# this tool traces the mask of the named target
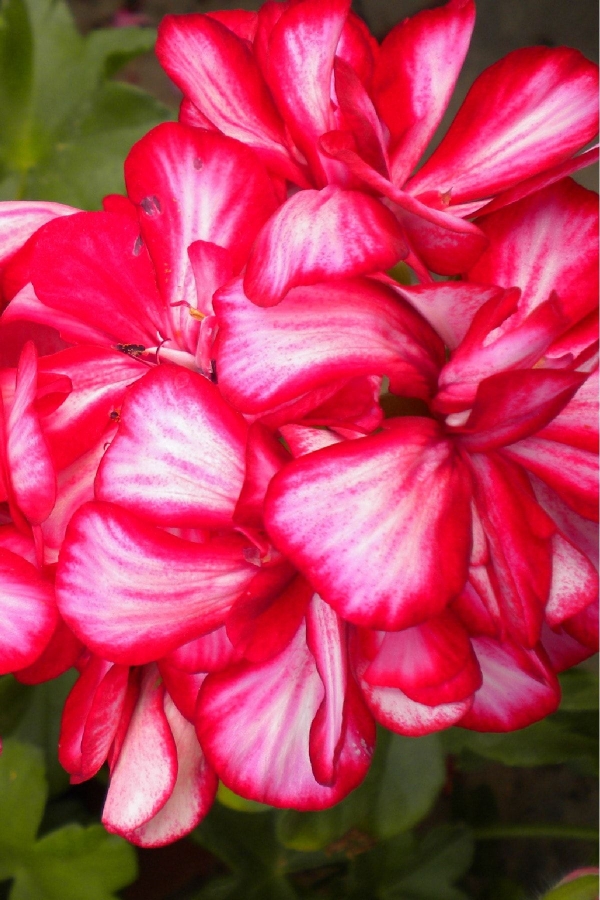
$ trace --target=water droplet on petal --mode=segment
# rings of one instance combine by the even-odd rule
[[[139,256],[142,251],[144,243],[141,235],[138,235],[134,243],[133,252],[133,256]]]
[[[142,199],[140,205],[145,214],[151,217],[160,214],[162,210],[159,199],[155,195],[151,195]]]
[[[204,165],[203,161],[199,157],[195,157],[193,161],[193,165],[196,170],[200,170],[202,169]]]

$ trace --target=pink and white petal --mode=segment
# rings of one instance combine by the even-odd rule
[[[73,776],[78,776],[82,769],[82,755],[81,744],[88,716],[90,712],[98,686],[114,665],[96,656],[89,656],[87,663],[82,669],[78,678],[66,699],[62,714],[58,747],[58,759],[63,768]]]
[[[258,151],[272,168],[293,180],[298,167],[292,160],[286,147],[285,128],[247,42],[214,18],[199,14],[184,17],[167,15],[161,21],[157,39],[156,52],[162,67],[206,120],[224,134]]]
[[[330,185],[319,191],[301,191],[292,196],[270,220],[258,236],[251,250],[244,278],[244,291],[253,302],[262,307],[277,305],[291,288],[334,279],[365,274],[389,268],[405,256],[407,252],[400,227],[392,213],[377,199],[359,191],[345,191],[335,185]]]
[[[247,427],[241,415],[225,403],[216,387],[203,377],[182,367],[160,365],[135,384],[128,394],[123,405],[118,433],[104,457],[96,482],[96,497],[117,503],[157,524],[168,526],[217,528],[230,526],[244,478],[245,446]]]
[[[489,244],[467,276],[470,280],[509,287],[517,285],[523,290],[519,314],[524,315],[545,301],[554,289],[558,290],[570,320],[575,322],[595,307],[598,301],[597,269],[598,265],[598,207],[596,194],[583,188],[570,179],[565,179],[496,213],[481,218],[477,223],[489,240]]]
[[[407,189],[416,196],[429,191],[450,193],[453,204],[484,198],[514,185],[524,179],[566,160],[593,138],[598,128],[597,94],[599,89],[597,67],[578,52],[569,48],[528,47],[512,52],[482,73],[473,85],[441,144],[415,176],[408,182]]]
[[[206,676],[206,673],[195,673],[185,672],[172,666],[165,662],[166,658],[158,662],[159,671],[164,681],[167,693],[181,714],[190,722],[195,722],[195,711],[200,688]]]
[[[483,685],[475,695],[472,707],[459,722],[460,726],[478,731],[493,732],[504,732],[519,729],[538,721],[556,710],[560,699],[560,686],[541,646],[530,650],[508,641],[499,642],[487,637],[473,637],[472,644],[483,673]]]
[[[360,78],[351,65],[336,57],[334,66],[335,90],[340,112],[336,111],[336,117],[339,121],[339,129],[350,132],[357,152],[365,161],[384,177],[388,177],[388,157],[386,149],[387,141],[379,118],[371,100]]]
[[[187,643],[181,645],[165,656],[163,661],[168,667],[188,673],[195,673],[217,671],[226,668],[233,662],[237,662],[241,655],[236,649],[228,637],[225,625],[213,631]]]
[[[57,569],[57,591],[59,607],[67,623],[81,640],[99,656],[128,665],[138,665],[162,657],[178,646],[213,630],[222,624],[234,600],[246,589],[257,569],[244,559],[245,539],[235,536],[216,538],[203,544],[183,540],[156,528],[117,506],[100,502],[85,504],[71,520]]]
[[[394,290],[425,318],[450,350],[455,350],[465,337],[476,313],[487,301],[500,295],[500,288],[465,282],[440,282],[407,287],[399,284],[394,286]]]
[[[64,342],[90,341],[94,343],[98,341],[98,332],[94,325],[80,321],[75,310],[74,314],[64,313],[45,305],[38,298],[31,283],[22,288],[3,311],[1,319],[3,340],[10,341],[14,334],[15,327],[23,323],[34,323],[37,328],[37,333],[41,329],[49,331],[54,342],[61,342],[56,346],[52,346],[51,352],[62,349],[68,345]],[[27,339],[31,339],[31,335],[27,335]],[[39,341],[34,340],[37,346]]]
[[[2,201],[0,205],[0,266],[4,266],[37,230],[49,221],[59,217],[70,215],[80,211],[74,208],[58,203],[43,201]]]
[[[414,625],[440,612],[462,588],[467,576],[471,527],[469,479],[463,464],[431,419],[408,418],[391,420],[395,426],[386,432],[332,446],[295,460],[274,478],[268,491],[265,508],[265,523],[274,543],[288,556],[321,595],[343,617],[364,627],[396,630]],[[448,516],[452,517],[453,529],[446,528]]]
[[[233,275],[233,262],[230,250],[208,241],[198,240],[189,245],[187,251],[193,271],[196,293],[195,307],[207,317],[214,313],[212,299],[215,292],[218,288],[230,281]]]
[[[156,284],[156,277],[146,248],[139,240],[139,227],[129,215],[100,212],[86,212],[49,222],[39,233],[32,262],[32,283],[39,299],[54,310],[79,320],[96,334],[93,343],[103,346],[138,344],[144,347],[155,347],[162,338],[168,337],[168,321]],[[65,331],[64,337],[70,341],[71,335]],[[64,253],[65,246],[69,246],[69,254]]]
[[[239,143],[219,134],[168,122],[155,127],[132,148],[125,163],[125,178],[129,196],[140,208],[140,228],[156,270],[158,287],[175,323],[190,318],[188,310],[196,307],[196,283],[187,250],[196,241],[210,242],[230,251],[234,271],[239,272],[246,259],[255,236],[279,204],[269,176],[255,154]]]
[[[164,709],[165,688],[155,665],[144,669],[139,695],[118,758],[112,762],[109,787],[102,815],[102,823],[109,832],[123,835],[134,831],[154,816],[164,806],[171,795],[176,784],[178,765],[176,745]]]
[[[559,627],[565,619],[571,618],[598,598],[598,574],[596,569],[584,554],[560,534],[553,535],[552,580],[550,594],[545,613],[546,620],[551,628]]]
[[[48,444],[35,408],[38,378],[37,365],[37,354],[33,343],[28,342],[22,351],[17,371],[15,393],[6,424],[6,456],[9,476],[15,501],[22,513],[32,525],[38,525],[48,517],[55,503],[57,488],[56,475]]]
[[[84,651],[84,647],[60,617],[49,642],[39,657],[30,665],[13,673],[19,682],[26,684],[33,685],[49,681],[61,675],[72,667],[77,665]]]
[[[293,139],[308,161],[314,178],[319,186],[328,182],[335,173],[336,166],[319,154],[317,144],[319,136],[333,128],[333,117],[331,97],[334,57],[350,7],[350,0],[305,0],[288,6],[273,27],[270,35],[267,79],[272,95]]]
[[[579,664],[597,652],[570,635],[562,628],[551,629],[547,624],[542,630],[541,643],[554,671],[559,673]]]
[[[207,11],[206,15],[222,24],[235,34],[241,39],[252,43],[255,37],[258,24],[258,13],[254,11],[249,11],[241,9]]]
[[[398,688],[415,702],[434,706],[466,699],[481,686],[481,674],[471,647],[467,631],[456,616],[449,610],[419,625],[397,632],[386,632],[377,654],[362,677],[369,685]]]
[[[576,547],[581,550],[598,570],[599,564],[598,529],[597,524],[577,514],[561,499],[559,495],[544,482],[530,473],[529,479],[534,491],[537,501],[553,520],[562,534]]]
[[[599,646],[599,629],[598,600],[596,599],[593,603],[563,622],[563,629],[573,638],[582,644],[588,647],[591,653],[597,653]]]
[[[343,438],[339,435],[329,430],[308,427],[294,424],[281,426],[280,432],[294,458],[298,457],[335,444],[342,442]]]
[[[324,697],[311,725],[309,740],[309,751],[313,773],[319,783],[328,786],[334,785],[337,778],[337,766],[344,735],[344,710],[349,678],[347,648],[347,626],[332,609],[315,593],[308,607],[306,616],[307,644],[314,657],[325,691]]]
[[[492,571],[492,587],[496,596],[502,621],[512,638],[525,646],[534,647],[538,640],[545,607],[549,597],[552,568],[552,536],[555,530],[554,524],[536,501],[524,471],[499,454],[491,453],[469,455],[469,462],[474,481],[473,495],[487,539]]]
[[[172,791],[166,803],[147,821],[125,835],[129,841],[139,846],[148,848],[160,847],[173,842],[183,837],[196,827],[208,812],[216,795],[218,780],[214,772],[207,763],[196,736],[194,726],[182,716],[169,696],[165,694],[164,705],[164,712],[175,743],[177,755],[177,777]]]
[[[92,449],[101,441],[106,441],[106,435],[114,426],[127,387],[149,371],[138,359],[110,349],[85,344],[73,347],[40,359],[38,365],[41,378],[52,373],[65,375],[71,380],[72,389],[64,402],[50,414],[43,415],[41,419],[45,436],[49,444],[54,462],[58,470],[64,468]]]
[[[292,567],[285,562],[279,565],[264,566],[257,574],[242,597],[235,602],[227,618],[226,624],[227,634],[239,655],[253,663],[259,663],[278,655],[294,637],[303,618],[313,592],[311,586],[300,576],[295,574]]]
[[[598,459],[596,453],[551,440],[544,439],[543,433],[526,438],[502,449],[505,455],[535,475],[550,487],[578,514],[593,521],[598,521]]]
[[[442,343],[422,318],[387,287],[372,279],[348,279],[293,289],[277,307],[262,309],[249,303],[238,280],[215,296],[215,307],[221,325],[216,350],[219,387],[230,402],[245,411],[259,413],[338,380],[367,375],[389,375],[395,392],[427,399],[435,389],[437,375],[444,359]]]
[[[369,766],[373,740],[373,725],[366,712],[358,724],[350,718],[338,763],[338,778],[333,786],[320,785],[313,774],[309,752],[309,736],[312,723],[324,697],[325,692],[314,658],[306,645],[306,630],[303,623],[294,638],[280,655],[258,665],[246,663],[233,666],[225,672],[208,676],[200,692],[197,721],[199,739],[209,761],[225,784],[241,796],[276,806],[310,810],[325,808],[337,802],[361,782]]]
[[[411,252],[411,265],[414,265],[414,253],[426,267],[439,274],[448,275],[458,274],[468,270],[475,262],[487,244],[487,238],[475,224],[439,209],[430,206],[397,187],[385,178],[357,154],[355,144],[351,137],[340,132],[330,132],[321,138],[319,144],[324,153],[343,163],[351,173],[376,192],[392,201],[392,208],[401,226]]]
[[[472,0],[452,0],[443,6],[422,11],[402,22],[390,31],[381,46],[372,92],[377,109],[390,131],[391,143],[390,149],[392,180],[397,186],[402,186],[419,160],[446,110],[467,51],[475,19],[475,7]]]
[[[593,452],[598,452],[598,403],[599,373],[597,369],[591,373],[568,403],[543,430],[542,437]]]
[[[411,699],[398,688],[375,686],[366,681],[364,676],[373,655],[373,649],[365,654],[363,645],[371,643],[372,638],[363,632],[353,643],[353,658],[359,685],[368,708],[379,723],[390,730],[403,735],[416,737],[442,730],[457,723],[469,708],[472,702],[472,697],[459,701],[432,706],[419,703]]]
[[[479,384],[471,412],[466,423],[456,429],[461,445],[470,452],[481,452],[499,448],[525,438],[550,424],[572,398],[588,376],[582,373],[553,369],[531,369],[496,373],[485,379]]]
[[[247,527],[262,528],[264,498],[271,479],[289,460],[289,454],[269,429],[255,421],[250,427],[246,444],[245,474],[244,481],[235,509],[234,518],[236,524]]]
[[[2,594],[0,601],[3,627],[0,636],[0,674],[5,674],[29,666],[41,655],[51,638],[58,621],[58,615],[52,585],[42,577],[36,568],[24,559],[4,548],[0,548],[0,574],[2,585]]]
[[[95,692],[92,704],[86,720],[81,743],[82,765],[78,780],[86,780],[97,773],[107,758],[126,705],[129,676],[129,668],[125,666],[112,665],[100,682]]]

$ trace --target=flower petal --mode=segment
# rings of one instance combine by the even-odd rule
[[[51,638],[58,621],[58,615],[51,584],[43,578],[33,565],[9,550],[0,547],[0,580],[2,584],[2,594],[0,600],[0,609],[2,617],[2,630],[0,634],[0,674],[5,674],[31,665],[42,653]]]

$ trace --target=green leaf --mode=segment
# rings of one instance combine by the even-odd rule
[[[22,684],[11,675],[0,676],[0,735],[5,737],[11,734],[24,715],[33,697],[33,687]]]
[[[58,678],[31,688],[32,695],[26,712],[14,733],[15,737],[35,745],[42,750],[47,777],[52,795],[58,794],[68,786],[68,776],[58,762],[57,750],[62,712],[66,698],[77,677],[76,670],[70,670]]]
[[[473,839],[468,829],[459,825],[444,825],[429,832],[417,849],[405,872],[393,884],[384,887],[381,893],[382,900],[442,900],[466,900],[465,894],[453,886],[469,869],[473,856]]]
[[[0,880],[13,879],[9,900],[115,900],[114,892],[134,880],[136,873],[136,859],[133,849],[123,839],[110,835],[99,824],[88,827],[72,824],[51,832],[40,839],[36,839],[47,796],[42,749],[8,738],[0,758]]]
[[[259,802],[245,799],[236,794],[224,785],[223,782],[219,782],[217,793],[217,800],[224,806],[236,811],[254,813],[269,811],[273,808],[270,806]]]
[[[49,154],[30,175],[27,186],[28,195],[62,202],[84,209],[98,208],[105,193],[124,193],[123,163],[132,145],[151,128],[170,117],[169,111],[150,96],[131,86],[118,83],[109,83],[97,91],[85,118],[73,124],[68,133],[62,134]]]
[[[559,678],[562,691],[560,711],[598,710],[599,705],[599,679],[597,674],[581,669],[575,668],[561,674]]]
[[[588,874],[562,885],[560,885],[544,895],[540,900],[597,900],[600,885],[598,876],[593,874]]]
[[[151,48],[155,37],[153,30],[139,28],[98,30],[85,37],[78,33],[64,0],[0,0],[0,197],[50,199],[90,208],[98,207],[104,194],[123,190],[122,163],[132,144],[153,126],[172,116],[168,109],[137,89],[106,80],[127,61]]]
[[[387,838],[409,829],[428,813],[436,799],[445,779],[445,769],[441,745],[437,735],[430,735],[420,738],[406,738],[381,730],[378,734],[377,747],[371,769],[362,785],[336,806],[319,812],[299,812],[289,809],[278,815],[278,837],[286,847],[300,851],[319,850],[336,843],[346,836],[344,850],[351,855],[369,846],[369,838]]]
[[[28,847],[35,839],[45,806],[47,795],[47,786],[44,773],[43,755],[39,748],[10,739],[4,742],[2,754],[0,758],[0,858],[4,864],[8,856],[9,863],[14,849]]]

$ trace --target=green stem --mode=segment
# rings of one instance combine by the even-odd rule
[[[474,830],[474,836],[476,840],[487,840],[521,838],[553,838],[589,841],[597,844],[599,837],[598,829],[567,825],[541,824],[532,824],[530,825],[497,825],[478,828]]]

